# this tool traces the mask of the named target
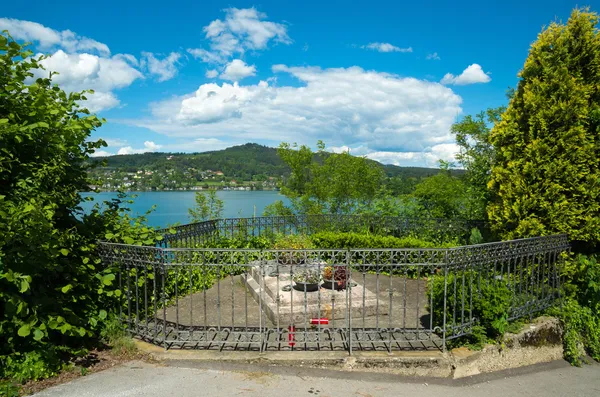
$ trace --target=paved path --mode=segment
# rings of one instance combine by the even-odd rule
[[[208,364],[188,362],[173,363],[169,366],[135,362],[77,379],[73,382],[47,389],[35,396],[85,397],[90,396],[116,397],[135,396],[234,396],[289,397],[302,396],[327,397],[340,396],[349,397],[408,396],[431,397],[435,396],[456,397],[482,396],[489,397],[531,396],[600,396],[600,365],[594,364],[579,368],[569,367],[565,362],[557,362],[535,368],[520,370],[518,375],[507,374],[479,377],[456,381],[401,378],[388,374],[340,372],[298,368],[271,368],[252,365],[225,368],[217,363]]]

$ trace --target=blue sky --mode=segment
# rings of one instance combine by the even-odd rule
[[[191,152],[213,150],[253,141],[275,147],[282,141],[314,145],[321,138],[333,150],[350,149],[353,154],[364,155],[383,162],[409,166],[435,166],[439,158],[451,160],[457,149],[449,128],[459,117],[506,103],[506,91],[517,84],[517,74],[541,28],[556,19],[565,21],[577,3],[565,0],[465,2],[427,1],[422,2],[382,1],[357,2],[341,1],[263,2],[154,1],[50,2],[33,0],[25,7],[17,1],[4,4],[0,13],[0,29],[8,29],[15,39],[31,41],[36,52],[49,54],[45,68],[60,72],[55,81],[68,91],[92,88],[97,92],[86,105],[108,121],[92,137],[105,139],[110,145],[98,154],[137,153],[147,151]],[[600,11],[600,1],[589,1],[592,10]]]

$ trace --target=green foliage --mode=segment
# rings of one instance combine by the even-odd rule
[[[598,15],[585,10],[575,9],[566,24],[552,23],[538,35],[537,41],[532,44],[528,57],[520,74],[520,80],[507,109],[492,130],[490,137],[496,156],[489,185],[496,200],[488,208],[489,219],[504,238],[525,237],[558,233],[568,233],[570,239],[585,242],[590,248],[600,243],[600,101],[600,34],[597,29]]]
[[[61,369],[65,353],[76,354],[85,343],[96,335],[102,322],[100,315],[107,298],[104,290],[112,288],[111,270],[98,268],[99,262],[94,253],[94,243],[98,232],[104,229],[104,224],[84,221],[78,217],[81,198],[78,192],[88,190],[87,172],[90,167],[90,155],[105,143],[88,141],[91,132],[101,125],[103,121],[78,106],[87,93],[67,93],[52,85],[51,76],[36,79],[34,73],[41,69],[41,57],[36,57],[3,32],[0,36],[0,104],[0,229],[0,365],[0,378],[14,375],[19,379],[47,377]]]
[[[467,215],[468,219],[487,219],[486,207],[491,200],[491,192],[488,187],[492,165],[495,157],[495,151],[489,139],[491,127],[500,121],[501,114],[505,111],[505,107],[490,108],[474,116],[469,115],[464,117],[461,121],[454,123],[451,128],[452,133],[456,135],[456,141],[461,150],[455,157],[466,171],[465,179],[467,190],[468,202]]]
[[[123,325],[115,315],[111,315],[110,319],[105,324],[101,333],[102,341],[111,348],[114,353],[123,356],[130,357],[137,353],[137,346],[129,334],[128,334]]]
[[[48,349],[41,349],[25,353],[16,352],[4,358],[2,372],[4,378],[9,376],[16,382],[21,383],[30,380],[39,380],[55,376],[61,371],[71,367],[66,361],[64,357],[69,355],[57,347],[49,346]]]
[[[384,174],[381,168],[375,163],[364,158],[352,156],[347,152],[339,154],[327,153],[324,144],[319,140],[316,156],[308,146],[291,145],[283,142],[278,150],[279,157],[291,168],[291,174],[280,190],[285,195],[292,201],[295,212],[305,214],[321,214],[325,213],[340,214],[348,214],[352,212],[360,205],[367,205],[373,201],[376,193],[382,185]]]
[[[5,380],[0,380],[0,396],[9,397],[17,397],[21,396],[21,387],[13,381]]]
[[[404,195],[396,197],[391,189],[384,187],[379,190],[372,202],[359,204],[353,214],[360,215],[385,216],[395,217],[416,218],[422,215],[422,208],[418,201],[413,197],[409,195]]]
[[[294,250],[303,249],[310,249],[314,247],[313,242],[310,236],[305,235],[301,234],[293,234],[289,235],[283,235],[276,237],[273,247],[275,249],[296,249]]]
[[[277,200],[270,204],[265,207],[263,212],[263,216],[293,216],[294,214],[293,210],[285,205],[282,200]]]
[[[599,307],[592,308],[591,306],[581,305],[576,299],[568,299],[565,303],[560,314],[563,325],[563,336],[564,358],[572,364],[577,366],[581,366],[583,354],[589,354],[595,361],[600,361],[600,315],[598,311]]]
[[[85,354],[87,348],[96,344],[106,319],[118,307],[121,293],[116,284],[116,269],[103,267],[96,250],[98,239],[137,245],[153,245],[163,237],[145,226],[145,218],[129,217],[124,194],[85,215],[79,206],[82,199],[79,192],[89,190],[88,171],[95,165],[89,157],[106,143],[88,141],[92,132],[104,122],[79,106],[87,93],[67,93],[52,84],[52,76],[35,79],[38,74],[49,75],[41,69],[41,57],[37,57],[3,33],[0,37],[0,86],[7,89],[0,91],[0,205],[0,341],[0,378],[15,378],[18,382],[52,376],[66,367],[74,356]]]
[[[566,296],[566,300],[558,314],[563,324],[564,332],[563,338],[565,359],[578,367],[582,363],[581,356],[588,353],[595,361],[600,361],[600,264],[595,256],[578,255],[566,261],[563,275],[564,281],[563,290]]]
[[[218,219],[222,217],[224,205],[224,201],[217,197],[216,190],[211,190],[208,192],[195,192],[195,207],[188,209],[189,215],[192,222],[200,222],[210,220]]]
[[[442,163],[440,173],[422,180],[416,187],[413,195],[422,208],[425,216],[432,218],[442,218],[446,219],[459,218],[469,219],[470,214],[468,212],[469,204],[469,197],[466,193],[466,188],[464,182],[458,178],[452,175],[448,164]]]
[[[315,248],[324,249],[343,249],[366,248],[400,248],[442,248],[454,246],[452,244],[442,244],[442,247],[438,244],[412,237],[399,238],[391,236],[385,236],[370,234],[347,232],[319,232],[310,236]]]
[[[478,228],[473,228],[470,235],[469,240],[469,244],[472,245],[480,244],[484,242],[483,236]]]
[[[506,330],[508,325],[507,317],[511,302],[512,294],[505,281],[487,278],[485,273],[472,271],[466,271],[461,273],[447,275],[446,301],[444,301],[445,279],[443,275],[439,274],[434,276],[428,285],[428,292],[433,295],[429,310],[433,317],[434,325],[443,327],[444,310],[448,310],[446,319],[450,332],[449,337],[453,336],[451,330],[454,325],[468,322],[471,317],[477,318],[477,328],[473,327],[473,334],[457,343],[481,344],[489,338],[497,338],[502,336]]]

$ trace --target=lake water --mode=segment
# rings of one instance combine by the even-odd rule
[[[188,209],[195,205],[195,192],[189,191],[168,191],[164,192],[130,192],[138,197],[129,206],[134,214],[143,214],[155,204],[157,209],[148,216],[148,223],[153,226],[163,227],[178,222],[182,224],[189,223]],[[279,199],[288,205],[289,202],[286,197],[281,195],[276,191],[225,191],[219,190],[216,195],[224,202],[223,218],[244,217],[261,216],[265,207]],[[116,192],[101,192],[99,193],[82,193],[82,197],[94,197],[94,202],[82,202],[83,209],[89,212],[96,202],[102,202],[118,196]]]

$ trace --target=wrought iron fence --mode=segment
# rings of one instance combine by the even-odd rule
[[[120,269],[118,281],[122,292],[121,319],[132,335],[168,348],[271,351],[316,350],[342,351],[367,350],[445,349],[446,340],[470,334],[479,320],[477,316],[482,295],[491,287],[504,291],[510,303],[506,313],[506,319],[529,317],[555,303],[560,296],[560,268],[563,253],[570,249],[565,235],[552,236],[442,249],[259,250],[192,248],[142,247],[99,242],[100,255],[106,265]],[[194,244],[196,234],[185,226],[178,229],[178,241]],[[220,227],[218,222],[203,224],[208,236]]]
[[[482,234],[486,242],[494,239],[487,222],[476,220],[425,218],[407,218],[387,216],[357,215],[297,215],[295,216],[281,216],[219,219],[177,226],[170,228],[176,233],[170,233],[164,229],[165,238],[161,245],[165,247],[194,247],[220,237],[227,238],[237,237],[242,238],[265,236],[271,236],[277,234],[310,234],[322,231],[366,231],[399,237],[406,236],[413,236],[441,242],[456,239],[461,243],[467,243],[472,229],[477,228]]]

